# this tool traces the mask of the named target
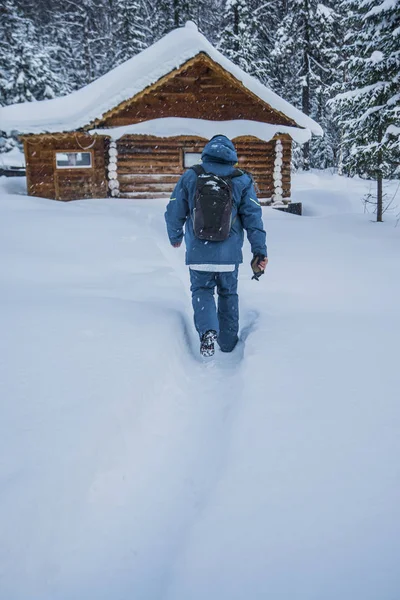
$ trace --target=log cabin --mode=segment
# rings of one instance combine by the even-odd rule
[[[148,48],[85,87],[66,96],[40,102],[16,104],[0,109],[1,130],[17,133],[23,141],[26,161],[27,188],[30,195],[65,201],[85,198],[120,197],[133,199],[168,197],[181,174],[200,159],[202,148],[213,135],[225,134],[235,142],[239,158],[238,166],[253,174],[261,201],[280,206],[291,201],[291,142],[304,143],[313,135],[323,135],[320,126],[307,116],[249,75],[224,56],[189,22],[186,26],[174,30]]]

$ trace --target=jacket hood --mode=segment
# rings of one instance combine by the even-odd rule
[[[238,160],[236,150],[234,145],[225,135],[217,135],[210,140],[203,149],[202,156],[202,160],[208,162],[216,162],[234,165]]]

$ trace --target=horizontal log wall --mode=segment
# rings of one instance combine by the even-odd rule
[[[194,62],[175,74],[171,74],[165,81],[134,99],[125,103],[115,110],[111,111],[104,119],[97,122],[97,127],[107,127],[120,126],[163,117],[186,117],[211,120],[247,119],[269,123],[287,125],[296,125],[291,120],[272,108],[245,89],[243,85],[218,66],[200,56]]]
[[[118,179],[120,183],[120,193],[122,197],[141,198],[167,197],[173,191],[174,187],[180,176],[185,170],[183,166],[183,152],[201,152],[207,140],[196,137],[158,138],[147,136],[126,136],[117,142],[118,154]],[[271,198],[274,192],[273,181],[273,172],[275,156],[275,141],[265,142],[250,137],[238,139],[235,143],[239,158],[239,167],[251,172],[255,180],[258,194],[260,198]],[[282,170],[283,188],[283,197],[290,198],[290,165],[291,143],[290,138],[282,138],[283,148],[283,166]]]
[[[24,140],[28,191],[30,195],[67,201],[77,199],[103,197],[107,197],[107,183],[105,175],[104,139],[100,138],[95,139],[91,136],[78,134],[59,134],[42,136],[27,136]],[[82,152],[86,150],[92,152],[93,164],[92,168],[87,169],[56,169],[55,160],[55,152],[70,151]]]
[[[108,193],[106,175],[108,141],[101,138],[94,139],[88,136],[81,136],[78,141],[73,134],[60,136],[35,136],[25,139],[27,166],[28,194],[67,201],[82,198],[106,197]],[[196,137],[158,138],[147,136],[127,136],[118,141],[118,178],[122,197],[143,198],[168,197],[172,191],[181,174],[185,171],[183,164],[183,152],[201,152],[207,140]],[[235,140],[239,158],[239,167],[251,172],[255,180],[258,196],[262,198],[270,199],[274,193],[273,182],[273,172],[275,156],[275,142],[263,142],[255,138],[248,137]],[[65,150],[84,151],[85,147],[93,153],[93,169],[55,169],[55,152]],[[286,136],[281,138],[283,145],[283,161],[282,174],[284,198],[290,198],[290,176],[291,140]]]

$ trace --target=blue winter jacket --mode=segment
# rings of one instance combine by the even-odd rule
[[[192,169],[188,169],[180,178],[168,203],[165,215],[168,234],[171,244],[180,243],[184,234],[186,247],[186,264],[192,265],[199,264],[238,264],[243,262],[242,250],[245,229],[253,253],[267,256],[266,239],[266,234],[263,227],[261,208],[250,176],[245,174],[232,179],[233,197],[232,227],[228,238],[223,241],[206,241],[198,239],[194,234],[191,215],[193,214],[197,175]],[[233,143],[223,135],[212,138],[206,145],[202,153],[202,165],[206,172],[223,176],[231,174],[237,161],[237,155]]]

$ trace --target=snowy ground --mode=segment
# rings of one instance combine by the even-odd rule
[[[264,208],[270,255],[269,273],[258,282],[250,281],[249,250],[240,274],[242,341],[233,354],[201,363],[192,326],[188,281],[182,250],[171,249],[165,236],[163,217],[164,201],[93,200],[63,204],[24,196],[23,179],[0,180],[0,221],[0,599],[9,600],[395,600],[400,597],[399,433],[400,229],[392,213],[384,224],[375,224],[359,202],[369,184],[318,172],[294,177],[295,198],[304,202],[306,216],[300,218]]]

